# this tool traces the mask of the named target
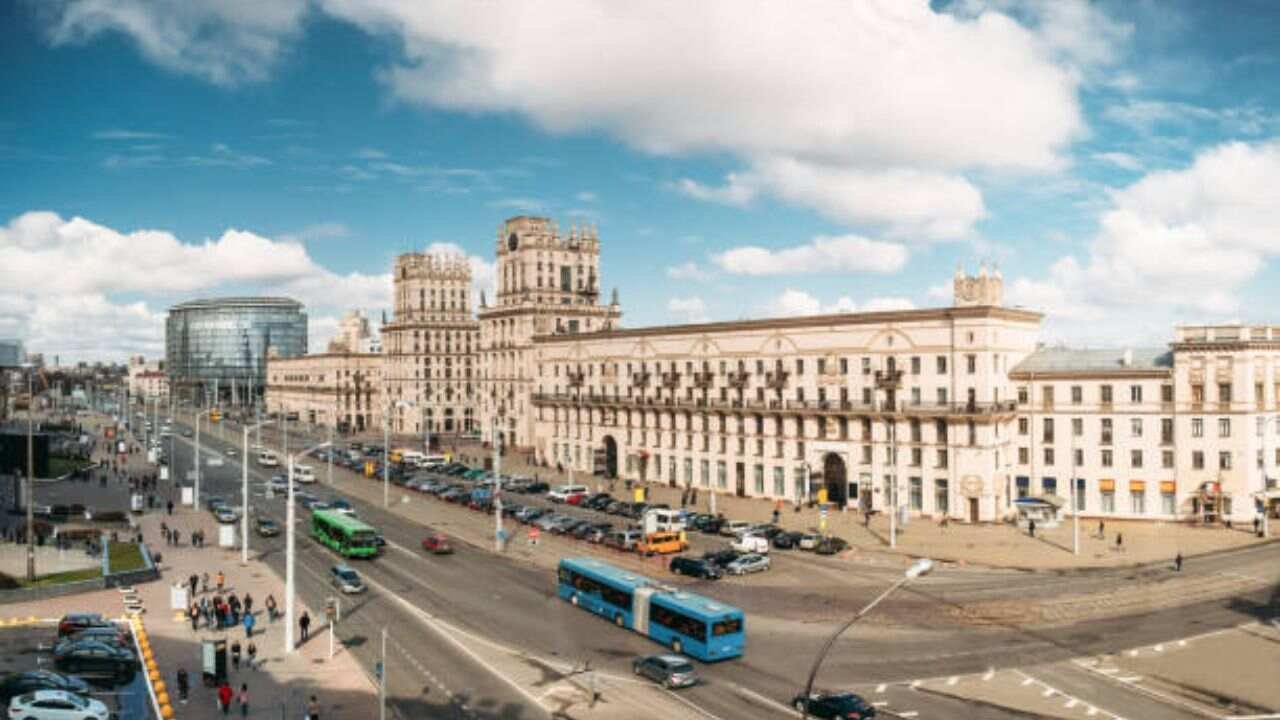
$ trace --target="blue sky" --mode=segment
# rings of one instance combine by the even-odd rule
[[[471,254],[480,286],[488,282],[495,227],[508,215],[535,213],[600,227],[604,286],[620,288],[627,325],[949,303],[949,279],[957,263],[999,262],[1008,301],[1047,312],[1045,339],[1092,344],[1166,343],[1175,322],[1276,320],[1265,309],[1277,295],[1269,260],[1280,248],[1279,6],[1266,1],[1081,3],[1018,0],[768,3],[747,14],[739,4],[494,3],[486,6],[365,0],[282,0],[273,3],[58,0],[0,5],[0,80],[6,100],[0,107],[0,335],[25,336],[31,349],[78,360],[160,353],[164,308],[189,297],[239,292],[288,293],[308,303],[314,342],[323,341],[347,306],[378,313],[389,297],[388,267],[396,253],[437,245]]]

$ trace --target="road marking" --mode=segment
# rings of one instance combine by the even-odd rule
[[[958,681],[958,677],[953,676],[948,679],[946,683],[948,686],[952,686],[956,685]]]
[[[989,668],[986,673],[983,674],[982,679],[984,681],[990,681],[995,675],[995,668]]]
[[[881,693],[885,692],[886,688],[886,685],[882,683],[882,684],[877,685],[876,689],[875,690],[876,693]]]
[[[792,708],[747,688],[741,686],[734,683],[729,683],[732,688],[738,693],[749,697],[765,704],[781,710],[786,713],[792,716],[799,716],[800,714]]]
[[[918,717],[919,713],[916,711],[903,711],[895,713],[897,716],[907,718],[913,718]]]
[[[1027,685],[1029,681],[1035,683],[1045,690],[1041,693],[1043,697],[1048,698],[1052,696],[1057,695],[1067,700],[1079,700],[1076,697],[1062,691],[1035,677],[1015,668],[1013,672],[1025,678],[1023,685]],[[1100,709],[1090,704],[1088,715],[1095,715],[1099,712],[1104,713],[1113,720],[1125,720],[1123,717],[1112,712]]]

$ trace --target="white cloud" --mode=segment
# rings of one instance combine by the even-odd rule
[[[731,173],[726,178],[726,183],[720,187],[712,187],[684,177],[675,184],[675,188],[680,192],[690,197],[703,201],[741,207],[747,205],[754,200],[758,192],[755,181],[748,176]]]
[[[903,245],[872,240],[856,235],[835,236],[816,236],[809,244],[775,250],[754,246],[735,247],[713,256],[714,263],[724,271],[733,274],[758,276],[845,272],[895,273],[905,267],[909,253]]]
[[[153,140],[166,139],[172,136],[167,134],[155,132],[120,129],[112,129],[93,132],[92,137],[99,140]]]
[[[337,315],[349,308],[380,308],[390,306],[391,282],[390,274],[335,273],[315,263],[300,243],[284,240],[273,240],[244,230],[228,229],[220,237],[195,244],[182,242],[170,233],[157,230],[118,231],[81,218],[66,219],[54,213],[37,211],[21,214],[0,227],[0,288],[11,289],[0,295],[0,327],[25,337],[33,350],[89,359],[121,358],[130,353],[158,354],[162,346],[164,309],[170,304],[202,294],[281,294],[304,302],[311,317]],[[334,233],[339,226],[330,224],[312,227],[312,233]]]
[[[798,316],[824,314],[862,312],[874,312],[913,309],[914,305],[909,299],[892,297],[880,297],[872,298],[860,305],[848,296],[841,296],[833,303],[825,305],[816,297],[806,291],[788,288],[771,300],[763,310],[766,314],[777,316]]]
[[[1141,160],[1130,154],[1122,152],[1103,152],[1093,154],[1092,159],[1126,170],[1139,171],[1145,168]]]
[[[1182,170],[1151,172],[1127,188],[1111,192],[1111,206],[1099,217],[1099,233],[1092,239],[1086,259],[1065,256],[1053,264],[1045,279],[1018,278],[1009,286],[1009,300],[1066,318],[1092,320],[1118,316],[1111,309],[1162,308],[1165,315],[1192,313],[1222,319],[1242,310],[1240,291],[1265,265],[1266,260],[1280,252],[1280,208],[1274,188],[1280,187],[1280,140],[1260,144],[1226,143],[1201,152],[1190,166]]]
[[[584,203],[593,203],[597,201],[598,197],[597,193],[589,191],[582,191],[575,194],[575,199]]]
[[[379,160],[384,159],[387,157],[386,153],[379,149],[370,147],[365,147],[357,150],[353,155],[356,158],[368,160]]]
[[[298,33],[309,0],[220,0],[216,2],[200,2],[181,0],[63,0],[40,7],[48,19],[47,36],[54,45],[85,42],[105,32],[119,32],[133,39],[143,55],[153,62],[174,71],[198,76],[216,84],[227,85],[264,79],[281,53],[283,42]]]
[[[667,311],[681,322],[692,323],[704,322],[708,319],[706,303],[699,297],[695,296],[686,298],[671,298],[667,305]]]
[[[308,226],[293,232],[279,235],[279,241],[300,243],[309,241],[350,237],[350,231],[343,223],[326,222]]]
[[[703,269],[695,261],[690,261],[677,265],[666,268],[666,275],[670,278],[676,280],[687,280],[697,282],[704,282],[708,280],[712,277],[711,273]]]
[[[493,208],[515,210],[523,212],[541,212],[545,210],[545,203],[535,198],[521,197],[512,197],[495,200],[488,203],[489,207]]]

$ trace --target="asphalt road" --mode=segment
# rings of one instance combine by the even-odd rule
[[[931,619],[968,603],[1100,593],[1157,582],[1169,572],[1162,568],[1118,569],[1047,574],[943,569],[894,598],[885,611],[896,619],[919,617],[923,628],[870,626],[835,644],[819,682],[864,687],[887,684],[875,697],[889,704],[883,710],[919,713],[919,717],[1011,717],[1006,711],[910,690],[912,680],[950,674],[980,673],[990,667],[1031,667],[1180,637],[1278,614],[1277,583],[1258,591],[1151,613],[1078,622],[1073,625],[1042,629],[1009,623],[980,627],[951,626]],[[625,674],[630,658],[655,650],[650,641],[606,626],[557,600],[549,573],[464,544],[453,558],[424,558],[415,550],[427,527],[350,497],[360,516],[381,529],[390,543],[388,554],[361,569],[383,587],[427,611],[480,636],[511,644],[543,657],[589,660],[603,672]],[[748,655],[742,660],[699,668],[709,682],[683,695],[712,718],[776,717],[802,680],[819,638],[832,624],[802,626],[786,618],[815,602],[813,589],[802,587],[753,593],[749,583],[725,599],[745,607],[753,628]],[[385,624],[415,633],[403,648],[450,687],[462,689],[473,702],[493,707],[532,707],[530,702],[420,624],[402,605],[374,591],[359,609],[369,650],[355,649],[370,666],[379,627]],[[840,571],[844,582],[837,587],[841,606],[855,607],[899,572],[796,554],[785,561],[798,574]],[[1231,574],[1272,577],[1280,566],[1280,546],[1273,545],[1232,552],[1188,564],[1186,574]],[[206,494],[238,495],[240,468],[230,461],[224,468],[206,468]],[[1115,704],[1141,707],[1145,703],[1091,678],[1070,676],[1074,687],[1114,699]],[[423,701],[422,689],[392,672],[392,695],[398,708]],[[325,573],[333,558],[300,536],[300,559],[316,573]],[[329,589],[306,572],[299,572],[300,587],[314,608]],[[269,515],[282,516],[282,502],[259,504]],[[176,465],[183,473],[191,464],[182,444]],[[1172,709],[1137,717],[1182,717]],[[266,558],[283,573],[283,558],[274,552]],[[340,484],[355,481],[346,471],[334,469]],[[468,513],[453,506],[440,508],[441,513]],[[770,617],[770,607],[780,608],[779,618]],[[205,434],[205,443],[226,447]],[[317,476],[324,477],[324,465],[317,463]]]

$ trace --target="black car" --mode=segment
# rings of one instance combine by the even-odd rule
[[[91,691],[89,684],[78,677],[49,671],[30,671],[9,674],[0,679],[0,707],[7,707],[12,698],[19,695],[40,690],[61,690],[79,694],[86,694]]]
[[[848,543],[843,539],[836,537],[827,537],[820,541],[815,549],[815,553],[822,555],[834,555],[844,550],[848,547]]]
[[[605,506],[604,511],[609,514],[622,516],[629,503],[617,500],[612,500]]]
[[[101,614],[91,613],[71,613],[60,619],[58,627],[58,637],[62,638],[89,628],[106,628],[117,629],[115,624],[103,618]]]
[[[800,538],[803,537],[803,533],[797,532],[783,532],[776,535],[772,538],[772,546],[777,549],[794,549],[799,546]]]
[[[671,572],[678,574],[705,579],[720,579],[723,575],[723,571],[717,564],[705,559],[699,559],[681,556],[676,556],[670,561],[669,568]]]
[[[129,676],[138,670],[138,661],[133,652],[115,645],[94,640],[85,640],[59,644],[54,651],[55,664],[60,670],[85,675],[118,678]]]
[[[122,647],[131,647],[130,636],[117,626],[111,625],[109,626],[98,626],[83,628],[60,639],[57,644],[76,642],[84,640],[94,640],[112,644]]]
[[[797,711],[822,720],[838,718],[842,719],[859,720],[876,717],[875,707],[859,696],[852,693],[838,693],[828,694],[814,693],[807,697],[801,695],[794,698],[791,704]]]
[[[612,496],[607,493],[597,493],[587,498],[580,502],[580,506],[595,510],[600,510],[607,506],[613,500]]]
[[[550,486],[547,482],[536,480],[527,484],[526,492],[530,494],[539,494],[549,492]]]
[[[740,553],[731,549],[725,549],[716,551],[709,551],[704,554],[703,560],[714,565],[723,570],[724,567],[739,557]]]
[[[718,535],[725,519],[722,515],[713,515],[705,514],[700,515],[696,518],[694,528],[706,534]]]

